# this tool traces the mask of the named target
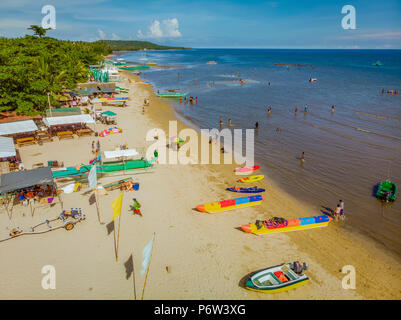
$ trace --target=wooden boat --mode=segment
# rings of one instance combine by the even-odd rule
[[[236,181],[238,182],[242,182],[247,183],[259,181],[263,179],[264,179],[264,175],[252,175],[254,176],[245,177],[238,180]]]
[[[256,272],[251,275],[246,281],[245,288],[249,290],[261,292],[274,293],[281,292],[296,288],[305,284],[310,280],[302,271],[307,269],[305,262],[301,268],[299,262],[294,262],[293,264],[289,263],[264,269]]]
[[[213,213],[235,209],[239,208],[252,206],[261,204],[264,199],[263,195],[254,195],[256,196],[251,196],[232,199],[220,201],[204,204],[199,205],[195,208],[200,212]]]
[[[238,172],[246,172],[255,171],[259,169],[261,167],[258,165],[254,165],[256,166],[252,166],[237,168],[233,171]]]
[[[226,188],[226,190],[234,192],[243,193],[258,193],[265,192],[265,189],[261,188],[254,187],[248,188],[240,188],[233,187],[229,188]]]
[[[320,227],[326,227],[332,219],[331,217],[326,215],[320,216],[315,216],[304,218],[300,218],[288,220],[284,219],[285,218],[274,217],[268,220],[262,221],[256,221],[255,223],[251,223],[247,225],[242,225],[241,228],[244,232],[260,235],[271,233],[285,232],[301,230],[310,229]]]
[[[381,182],[376,193],[376,197],[379,199],[387,201],[394,201],[396,200],[397,190],[397,186],[392,181],[388,180]]]

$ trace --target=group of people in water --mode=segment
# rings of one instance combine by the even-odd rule
[[[398,90],[392,90],[386,89],[388,90],[382,89],[382,94],[386,93],[389,94],[394,95],[398,95],[399,91],[398,93]]]
[[[197,97],[193,98],[191,95],[189,98],[185,97],[184,102],[186,105],[189,102],[192,106],[195,102],[196,105],[198,103],[198,99]],[[183,101],[182,97],[179,98],[179,103],[182,103]]]

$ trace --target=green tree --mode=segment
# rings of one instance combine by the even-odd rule
[[[34,35],[36,35],[40,37],[44,36],[48,30],[52,29],[50,28],[46,28],[46,29],[40,26],[36,25],[32,25],[28,28],[26,29],[34,31]]]

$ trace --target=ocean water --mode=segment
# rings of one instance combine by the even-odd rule
[[[179,68],[159,69],[143,72],[141,76],[154,84],[155,90],[180,89],[194,97],[198,97],[198,104],[192,105],[171,101],[172,105],[180,116],[201,128],[219,128],[219,118],[222,117],[226,127],[228,119],[232,119],[233,128],[254,128],[255,122],[259,122],[259,128],[255,136],[255,160],[275,183],[300,200],[315,207],[317,214],[335,208],[340,198],[344,201],[347,218],[344,228],[367,235],[401,255],[401,197],[400,193],[395,203],[383,204],[373,196],[379,181],[390,179],[401,187],[401,50],[311,50],[257,49],[195,49],[191,50],[131,52],[121,56],[131,62],[156,62],[161,65],[179,66]],[[382,89],[399,90],[399,95],[382,94]],[[305,151],[305,162],[301,165],[300,156]],[[274,64],[296,64],[301,66],[279,66]],[[372,66],[379,59],[383,66]],[[205,64],[211,60],[217,61],[216,65]],[[310,77],[317,78],[317,82],[308,82]],[[331,105],[335,105],[335,113],[331,112]],[[240,84],[239,79],[251,81]],[[270,115],[266,112],[269,106],[272,110]],[[303,112],[306,104],[309,112]],[[285,212],[276,214],[285,217]],[[299,111],[295,113],[296,105]]]

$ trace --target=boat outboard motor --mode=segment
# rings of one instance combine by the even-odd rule
[[[302,266],[299,262],[300,261],[296,261],[292,264],[290,264],[290,268],[297,274],[301,275],[303,273],[301,272],[308,269],[308,268],[305,262]]]

